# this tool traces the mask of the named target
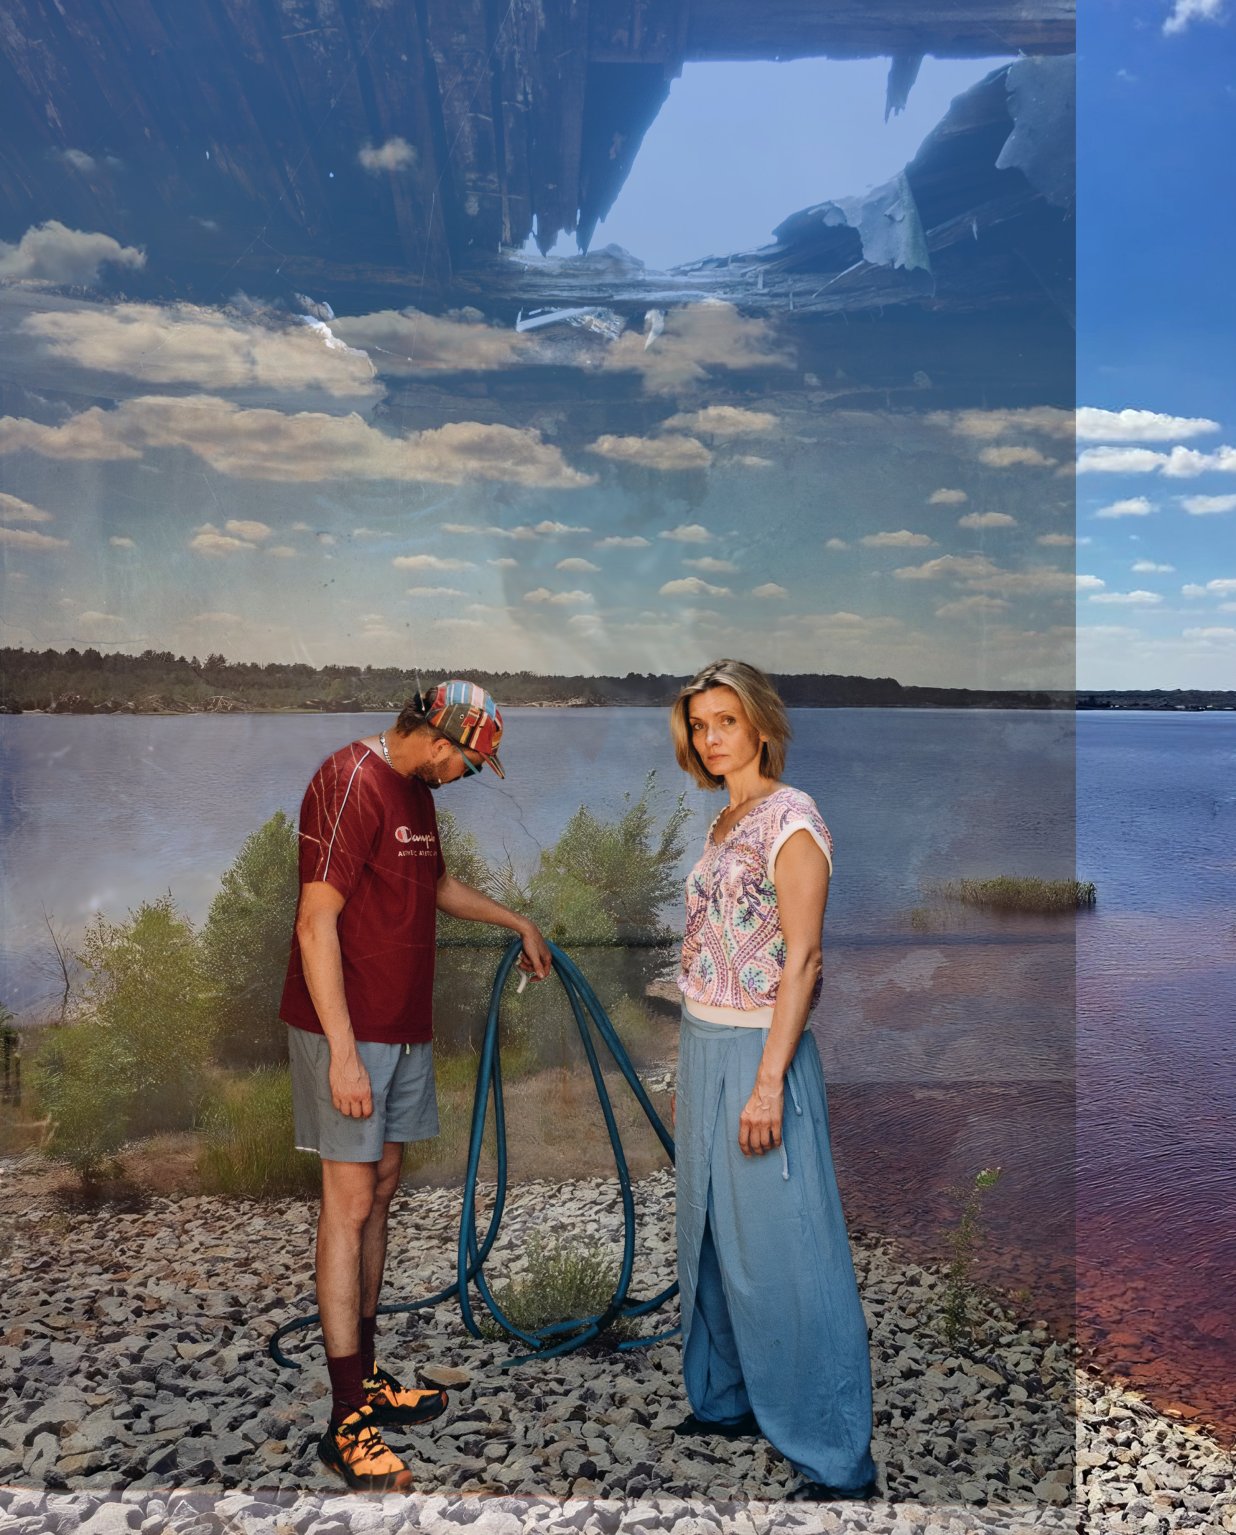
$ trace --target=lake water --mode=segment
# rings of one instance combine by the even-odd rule
[[[933,1251],[957,1215],[953,1188],[994,1163],[1005,1175],[987,1202],[986,1272],[1033,1293],[1036,1307],[1077,1328],[1084,1346],[1151,1394],[1175,1402],[1235,1435],[1236,1342],[1228,1300],[1236,1258],[1236,1096],[1232,1034],[1236,997],[1232,891],[1236,860],[1236,716],[958,711],[797,711],[788,779],[816,796],[837,841],[826,937],[827,990],[814,1022],[829,1080],[836,1153],[850,1217]],[[113,916],[169,888],[190,916],[201,918],[241,840],[279,807],[294,815],[309,772],[328,751],[377,727],[375,716],[20,717],[0,721],[4,847],[2,999],[21,1012],[50,993],[44,911],[76,936],[95,910]],[[671,754],[662,710],[510,710],[503,758],[509,776],[443,789],[440,800],[490,853],[528,869],[581,802],[608,816],[655,770],[666,808],[685,785]],[[1002,873],[1072,875],[1097,882],[1098,909],[1064,921],[974,917],[928,932],[908,919],[927,881]],[[721,800],[691,788],[690,860]]]

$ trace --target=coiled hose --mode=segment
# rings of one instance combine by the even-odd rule
[[[505,1204],[507,1177],[507,1153],[499,1042],[500,997],[523,946],[517,938],[506,949],[495,976],[483,1039],[474,1100],[454,1283],[421,1300],[380,1305],[379,1315],[402,1314],[432,1307],[453,1296],[457,1299],[465,1327],[475,1337],[482,1336],[473,1312],[469,1288],[474,1282],[488,1310],[506,1333],[520,1340],[531,1352],[505,1362],[504,1369],[535,1359],[564,1355],[594,1339],[618,1318],[633,1318],[653,1312],[677,1295],[676,1281],[648,1300],[635,1300],[628,1297],[635,1252],[635,1210],[630,1174],[593,1035],[596,1030],[672,1162],[675,1142],[651,1102],[618,1035],[588,982],[574,963],[557,945],[549,944],[554,971],[565,992],[581,1038],[613,1153],[622,1201],[624,1225],[623,1253],[618,1282],[609,1303],[601,1312],[526,1330],[515,1325],[499,1306],[486,1279],[483,1266],[498,1236]],[[491,1097],[494,1117],[497,1167],[494,1204],[483,1241],[478,1239],[476,1201],[479,1164]],[[270,1339],[269,1354],[283,1367],[300,1368],[280,1347],[284,1338],[321,1321],[318,1312],[284,1323]],[[649,1346],[676,1335],[678,1326],[651,1337],[626,1340],[617,1346],[623,1350]]]

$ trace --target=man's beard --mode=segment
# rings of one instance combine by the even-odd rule
[[[430,766],[426,764],[418,766],[412,770],[412,776],[423,782],[432,790],[442,787],[442,781]]]

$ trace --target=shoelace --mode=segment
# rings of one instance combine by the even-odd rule
[[[365,1454],[375,1453],[372,1441],[376,1441],[380,1449],[387,1449],[377,1426],[374,1422],[364,1422],[353,1427],[343,1424],[337,1432],[341,1436],[349,1438],[359,1451]]]

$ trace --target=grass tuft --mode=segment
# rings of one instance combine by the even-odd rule
[[[946,882],[934,887],[931,893],[940,899],[995,911],[1034,914],[1057,914],[1092,907],[1097,903],[1095,884],[1071,879],[1049,880],[1034,877],[1000,876],[982,880],[968,879]]]
[[[535,1237],[528,1242],[526,1274],[493,1290],[495,1301],[512,1323],[525,1331],[533,1331],[553,1323],[598,1315],[610,1304],[620,1276],[620,1262],[597,1244],[585,1246]],[[604,1334],[620,1341],[638,1335],[632,1319],[619,1317]],[[481,1332],[494,1340],[507,1335],[493,1317],[480,1319]]]
[[[286,1067],[271,1067],[226,1082],[206,1112],[204,1126],[206,1141],[198,1165],[205,1192],[256,1198],[316,1195],[320,1187],[320,1162],[315,1154],[295,1150],[290,1073]]]

